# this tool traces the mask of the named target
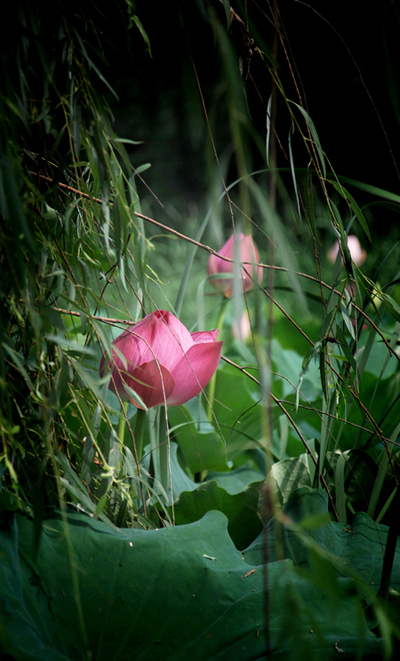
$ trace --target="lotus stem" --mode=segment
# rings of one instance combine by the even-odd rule
[[[135,441],[135,445],[137,461],[139,466],[143,453],[143,434],[144,424],[146,417],[146,412],[142,409],[138,408],[136,415],[136,423],[134,435]]]
[[[217,372],[214,372],[207,389],[207,421],[212,422],[213,416],[212,403],[213,405],[215,391],[216,387],[216,382]],[[227,303],[229,299],[225,298],[222,302],[217,324],[219,331],[221,334],[224,321]]]

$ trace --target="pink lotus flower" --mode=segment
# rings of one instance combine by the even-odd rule
[[[113,343],[114,348],[109,367],[113,371],[109,387],[114,393],[118,392],[122,400],[131,402],[141,408],[140,403],[135,400],[134,396],[126,391],[124,384],[137,393],[147,408],[162,404],[175,406],[183,404],[198,394],[207,385],[218,366],[221,354],[222,342],[216,341],[219,330],[190,333],[182,323],[170,312],[157,310],[139,321],[134,327],[123,332]],[[104,375],[105,361],[103,356],[100,365],[100,376]]]
[[[354,235],[349,235],[347,239],[347,243],[352,260],[357,266],[361,266],[365,261],[367,256],[367,252],[362,249],[358,238]],[[339,244],[337,240],[328,253],[328,258],[331,263],[334,264],[339,250]]]
[[[253,285],[253,278],[257,278],[258,284],[262,283],[263,269],[259,266],[253,266],[253,263],[259,263],[259,254],[250,235],[245,235],[241,233],[238,235],[233,234],[219,251],[220,254],[232,260],[235,260],[235,240],[239,245],[239,258],[240,262],[250,262],[244,267],[248,273],[243,272],[243,287],[244,291],[250,290]],[[226,261],[215,255],[211,255],[208,262],[208,275],[225,274],[234,274],[235,264],[232,262]],[[233,278],[227,278],[221,279],[215,278],[211,278],[210,283],[221,291],[228,298],[232,297]]]

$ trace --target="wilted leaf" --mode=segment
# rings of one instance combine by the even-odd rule
[[[286,504],[293,490],[305,486],[311,486],[310,474],[308,464],[308,456],[302,453],[299,457],[295,457],[276,462],[271,468],[269,476],[271,481],[271,485],[275,492],[275,496],[280,506]]]
[[[305,567],[310,565],[310,548],[319,548],[330,555],[338,574],[345,577],[358,577],[371,591],[376,593],[380,585],[383,558],[388,531],[388,527],[374,522],[363,512],[356,513],[350,524],[337,523],[330,520],[328,514],[327,495],[325,491],[304,487],[293,492],[284,510],[288,525],[281,525],[281,535],[276,535],[275,520],[271,522],[268,539],[269,549],[269,557],[271,561],[281,557],[293,560],[296,565]],[[263,534],[258,538],[244,553],[246,560],[253,565],[263,564]],[[400,590],[400,542],[398,540],[390,586],[396,590]],[[294,529],[292,524],[300,529],[300,533]]]

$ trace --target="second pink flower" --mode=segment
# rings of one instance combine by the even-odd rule
[[[237,235],[233,234],[219,251],[220,255],[228,258],[231,260],[235,260],[235,242],[237,242],[238,254],[240,263],[247,262],[244,266],[246,272],[242,269],[242,279],[244,292],[252,288],[254,278],[260,284],[262,280],[263,270],[260,266],[255,266],[259,261],[259,254],[251,236],[241,233]],[[211,255],[208,262],[208,275],[229,274],[233,275],[235,267],[235,262],[227,261],[215,255]],[[232,297],[233,281],[233,277],[229,278],[211,278],[210,283],[224,294],[228,298]]]

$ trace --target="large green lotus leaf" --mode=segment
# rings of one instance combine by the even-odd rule
[[[310,561],[310,547],[316,546],[331,555],[338,573],[343,576],[359,577],[376,594],[380,584],[383,559],[388,531],[388,526],[376,523],[364,512],[356,513],[350,525],[340,524],[330,520],[328,514],[328,499],[325,491],[304,487],[293,492],[283,511],[290,525],[279,525],[273,518],[268,529],[268,550],[270,562],[283,557],[291,560],[298,566],[308,566]],[[263,564],[264,534],[262,533],[244,552],[246,561],[253,565]],[[395,590],[400,591],[400,542],[398,540],[390,584]],[[300,530],[293,529],[294,523]]]
[[[381,342],[375,341],[370,351],[365,370],[378,378],[381,374],[383,365],[388,357],[388,351],[385,345]],[[398,371],[398,360],[394,355],[390,356],[381,379],[387,379]]]
[[[274,318],[274,334],[276,338],[279,338],[279,342],[283,349],[293,349],[294,341],[294,332],[296,332],[295,339],[296,350],[303,358],[310,349],[310,344],[305,338],[302,333],[296,331],[292,321],[282,314],[278,312],[275,320]],[[316,318],[311,317],[302,319],[302,330],[310,337],[317,337],[320,330],[320,325],[316,322]]]
[[[183,491],[190,491],[197,488],[197,483],[190,478],[188,476],[181,467],[177,456],[178,446],[176,443],[172,442],[170,444],[170,456],[169,460],[171,469],[173,488],[174,498]]]
[[[181,492],[194,490],[198,487],[198,483],[194,482],[185,472],[180,465],[177,454],[178,452],[178,445],[172,441],[170,445],[169,464],[172,481],[172,488],[173,496],[175,500]],[[159,473],[159,464],[158,457],[153,457],[155,474],[158,479]],[[153,488],[159,495],[161,491],[159,483],[155,480],[153,484]],[[145,454],[150,459],[151,448],[148,445],[145,449]],[[170,491],[168,487],[167,493],[168,501],[170,505]],[[146,469],[149,470],[149,459],[145,464]]]
[[[238,549],[246,548],[258,535],[262,528],[262,522],[258,514],[259,494],[259,489],[253,486],[249,486],[242,493],[231,494],[221,487],[214,481],[208,481],[199,485],[196,490],[181,493],[175,504],[174,511],[176,523],[181,525],[193,522],[202,518],[208,511],[217,510],[225,514],[228,519],[228,531],[234,543]]]
[[[263,434],[259,407],[260,393],[258,386],[247,376],[231,365],[226,365],[217,372],[216,390],[213,409],[226,442],[228,459],[233,459],[247,449],[252,448],[256,445],[260,447]],[[288,453],[297,455],[304,451],[304,447],[294,430],[289,425]],[[310,420],[315,422],[320,430],[320,420],[317,414],[301,407],[295,419],[306,423]],[[273,416],[277,418],[282,414],[281,409],[277,406],[273,408]],[[278,438],[273,448],[279,455],[279,443]],[[311,431],[311,437],[316,436],[316,431],[313,427],[306,432]],[[295,393],[290,397],[295,402]],[[289,408],[292,415],[294,406]],[[296,386],[299,378],[297,371]],[[279,397],[283,396],[281,391]]]
[[[0,533],[0,658],[3,659],[3,654],[12,654],[17,661],[68,661],[68,657],[57,650],[60,644],[58,639],[50,605],[50,599],[43,584],[40,589],[37,574],[31,570],[29,562],[19,561],[18,550],[18,530],[15,522],[9,529]],[[33,525],[30,523],[30,536],[33,535]]]
[[[173,434],[174,439],[179,446],[185,461],[192,472],[197,473],[206,470],[227,470],[226,449],[225,444],[220,434],[217,434],[209,424],[210,430],[205,431],[199,430],[199,426],[193,418],[188,408],[183,406],[179,407],[169,407],[168,414],[170,429]]]
[[[230,365],[225,365],[217,373],[215,397],[213,404],[213,409],[227,444],[228,457],[237,454],[247,447],[254,447],[254,442],[259,442],[262,436],[260,413],[257,404],[260,398],[259,387],[241,372]]]
[[[294,393],[299,383],[299,378],[302,371],[303,356],[299,354],[291,349],[282,347],[280,342],[276,338],[272,340],[272,359],[274,364],[273,369],[277,372],[273,380],[280,380],[282,389],[280,397],[285,398]],[[319,369],[316,362],[312,361],[307,372],[303,377],[300,390],[301,394],[306,397],[308,401],[314,401],[319,395],[321,387]]]
[[[263,481],[265,477],[261,471],[246,467],[223,473],[209,472],[207,476],[207,480],[215,480],[219,486],[225,489],[229,494],[236,494],[240,493],[250,484]]]
[[[147,531],[114,529],[106,524],[77,513],[67,513],[67,527],[60,518],[44,521],[40,550],[35,562],[32,554],[33,522],[19,515],[15,519],[13,536],[6,532],[1,535],[0,575],[2,651],[13,655],[17,661],[76,661],[90,657],[99,661],[228,661],[251,661],[265,658],[266,642],[264,627],[264,578],[262,568],[246,564],[227,533],[227,520],[220,512],[210,512],[202,520],[192,524]],[[383,642],[368,631],[358,600],[348,580],[334,578],[330,593],[321,589],[295,569],[291,561],[268,564],[269,602],[269,633],[271,658],[317,660],[330,659],[340,652],[341,658],[354,658],[361,643],[365,652],[381,652]],[[83,637],[74,584],[74,579],[78,582],[84,631]],[[17,526],[19,537],[19,559],[17,549]]]

